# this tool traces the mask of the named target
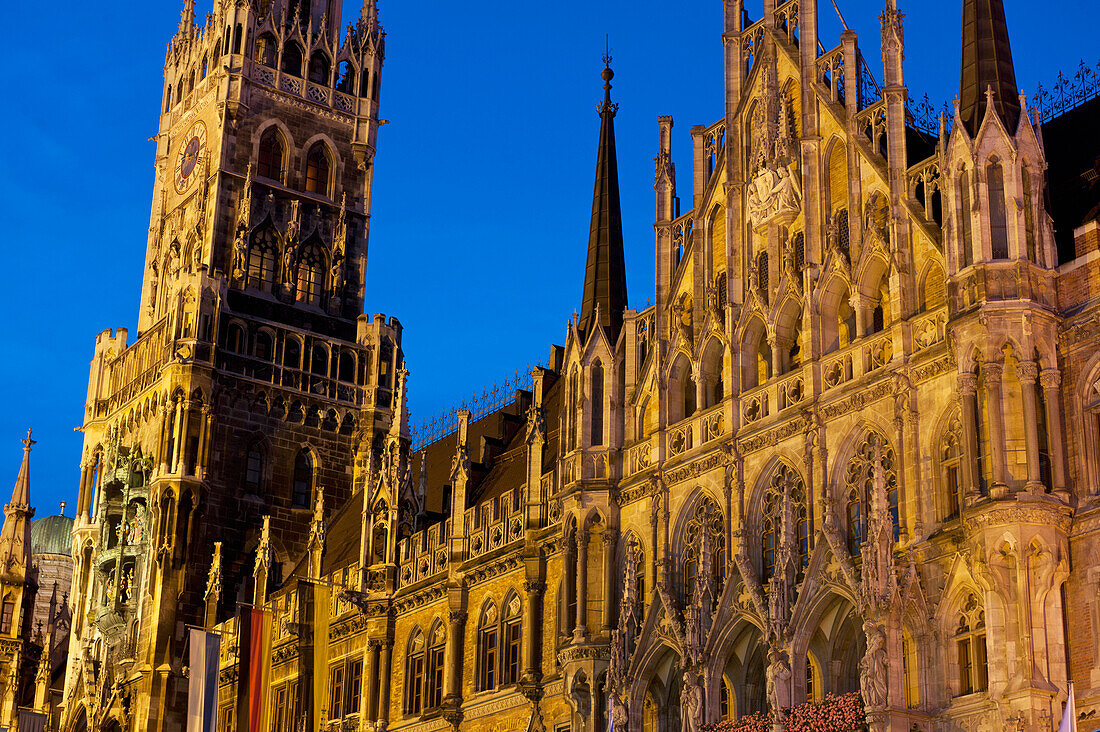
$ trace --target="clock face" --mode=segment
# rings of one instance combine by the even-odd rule
[[[194,174],[200,162],[206,153],[206,129],[204,123],[197,122],[185,133],[183,145],[179,152],[175,168],[175,186],[178,193],[184,193],[196,177]]]

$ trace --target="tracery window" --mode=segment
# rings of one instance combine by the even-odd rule
[[[957,185],[959,192],[959,204],[957,214],[959,224],[958,228],[960,252],[960,259],[957,267],[961,269],[971,265],[973,260],[972,223],[970,182],[968,173],[965,169],[960,171],[957,181]]]
[[[959,416],[955,415],[951,420],[941,439],[940,446],[941,472],[944,499],[943,520],[947,521],[959,518],[962,502],[963,487],[961,477],[961,462],[962,450],[961,435],[962,431]]]
[[[984,691],[988,688],[988,671],[984,608],[976,595],[970,594],[958,616],[954,636],[956,648],[958,672],[958,696]]]
[[[896,542],[900,535],[900,522],[898,488],[895,453],[886,441],[875,433],[868,433],[854,455],[848,460],[845,482],[845,500],[848,548],[851,555],[859,554],[865,531],[867,501],[871,496],[875,478],[875,459],[877,450],[881,450],[881,460],[886,489],[887,505],[893,527],[893,537]]]
[[[478,630],[477,660],[478,664],[477,689],[481,691],[495,689],[498,681],[497,671],[499,652],[499,614],[495,605],[491,603],[483,611]]]
[[[989,204],[991,243],[991,257],[995,260],[1008,259],[1008,230],[1003,169],[998,162],[994,161],[986,167],[986,174]]]
[[[503,653],[501,675],[501,683],[505,685],[516,683],[520,680],[521,668],[522,625],[521,621],[522,604],[518,596],[513,595],[506,604],[504,609],[505,615],[502,625]]]
[[[782,512],[785,502],[790,501],[796,567],[799,577],[808,564],[810,547],[810,530],[805,485],[799,473],[784,462],[776,467],[765,490],[762,524],[762,577],[767,580],[774,574],[776,554],[782,540]]]
[[[424,697],[428,709],[438,708],[442,704],[446,631],[442,623],[437,623],[431,634],[430,645],[427,652],[427,664],[426,685]]]
[[[421,630],[417,627],[410,638],[406,663],[405,715],[421,714],[423,708],[423,692],[426,650],[426,640]]]
[[[604,444],[604,369],[598,360],[592,367],[591,372],[591,417],[590,426],[592,446],[600,446]]]
[[[684,598],[689,601],[696,591],[697,575],[705,559],[710,562],[710,584],[713,598],[716,602],[724,586],[725,576],[726,552],[724,522],[722,511],[716,502],[708,496],[704,496],[696,502],[686,526],[684,536],[682,589]],[[703,557],[704,544],[709,553],[709,557]]]
[[[323,257],[316,247],[311,246],[304,249],[298,263],[297,284],[296,289],[298,301],[306,304],[315,305],[320,304],[323,280]]]
[[[264,292],[271,292],[274,286],[275,280],[277,249],[277,234],[271,226],[263,226],[252,234],[249,252],[248,269],[248,285]]]

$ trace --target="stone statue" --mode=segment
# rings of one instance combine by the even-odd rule
[[[776,648],[771,648],[768,653],[769,663],[765,671],[767,687],[767,697],[769,706],[778,715],[781,710],[788,708],[791,704],[789,689],[789,681],[791,677],[791,670],[785,659],[785,655]]]
[[[333,258],[330,272],[332,289],[334,293],[338,294],[344,285],[344,261],[342,255],[337,254]]]
[[[626,707],[622,701],[620,696],[615,692],[611,692],[609,696],[609,714],[614,730],[626,730],[628,725],[628,716]]]
[[[703,690],[697,679],[693,681],[691,672],[685,671],[683,675],[681,705],[682,719],[681,728],[682,732],[697,732],[703,721]]]
[[[294,268],[296,256],[296,246],[288,242],[283,254],[282,266],[283,274],[283,283],[288,288],[292,287],[295,280],[294,275]]]
[[[158,268],[155,260],[151,265],[149,297],[147,308],[149,313],[152,314],[155,310],[156,299],[159,282]]]
[[[247,241],[247,230],[242,226],[237,229],[233,247],[234,252],[233,269],[233,276],[238,279],[242,279],[246,275],[248,246]]]
[[[693,304],[691,298],[684,293],[676,304],[675,308],[678,320],[678,325],[682,339],[687,343],[693,343]]]
[[[860,672],[861,692],[865,707],[869,710],[885,708],[887,700],[887,660],[885,648],[885,635],[881,626],[868,622],[863,625],[867,640],[867,648],[863,658],[860,663]]]

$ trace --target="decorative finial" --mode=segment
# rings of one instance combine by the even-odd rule
[[[38,442],[32,439],[32,430],[28,427],[27,433],[27,437],[19,441],[25,446],[25,450],[29,452],[31,449],[31,447]]]
[[[60,515],[64,517],[64,511],[67,505],[66,501],[61,501],[60,504]],[[55,582],[55,586],[56,588],[56,584]]]
[[[601,77],[605,82],[603,86],[605,93],[603,102],[597,106],[598,114],[602,117],[605,113],[609,113],[613,117],[617,111],[618,105],[611,102],[610,92],[611,88],[611,81],[614,77],[614,73],[610,66],[612,59],[610,52],[609,39],[605,33],[605,53],[602,58],[605,65],[601,73]]]

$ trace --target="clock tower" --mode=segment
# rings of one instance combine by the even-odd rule
[[[153,198],[136,339],[123,328],[102,331],[95,342],[83,428],[85,440],[74,541],[73,632],[66,692],[68,724],[98,728],[114,720],[124,729],[180,730],[186,715],[186,628],[232,617],[238,600],[252,602],[257,546],[267,518],[273,561],[266,585],[274,589],[305,549],[318,495],[336,511],[359,486],[383,439],[397,433],[407,440],[407,425],[391,426],[404,395],[400,322],[363,315],[368,234],[384,40],[373,0],[367,0],[357,21],[341,27],[341,0],[217,0],[203,22],[197,22],[194,0],[186,0],[177,31],[168,46],[156,146]],[[208,583],[209,560],[216,540],[233,549],[222,554],[219,583]]]

